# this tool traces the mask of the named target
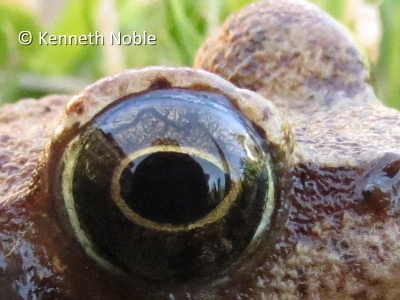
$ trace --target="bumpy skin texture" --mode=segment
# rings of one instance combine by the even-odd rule
[[[278,205],[269,230],[255,252],[246,257],[223,277],[213,277],[189,283],[158,285],[141,282],[132,283],[104,271],[88,258],[75,239],[65,233],[63,222],[54,212],[49,183],[49,157],[58,142],[67,139],[72,130],[88,119],[101,105],[119,97],[128,88],[136,88],[138,81],[125,85],[134,71],[105,79],[70,102],[63,113],[61,125],[56,127],[68,96],[50,96],[38,101],[28,100],[2,107],[0,114],[0,238],[0,297],[7,299],[122,299],[126,298],[139,299],[400,299],[400,226],[399,222],[400,158],[400,113],[385,107],[375,97],[366,81],[367,73],[362,62],[362,56],[344,30],[323,12],[306,2],[287,0],[258,2],[231,17],[217,34],[209,39],[199,51],[195,65],[222,76],[240,87],[256,91],[268,98],[264,107],[257,96],[243,92],[247,96],[237,102],[245,115],[263,128],[272,141],[278,173]],[[184,84],[199,75],[206,84],[219,84],[220,79],[188,70],[177,71],[176,76],[165,76],[169,71],[158,70],[164,80],[153,81],[146,77],[139,83],[145,87],[183,80]],[[221,91],[232,95],[241,92],[221,82]],[[38,164],[40,155],[54,130],[53,145],[42,154],[42,162]]]
[[[341,102],[347,101],[363,103],[369,100],[367,96],[359,100],[360,93],[366,88],[365,81],[368,75],[363,63],[363,58],[350,36],[343,27],[316,7],[306,2],[293,0],[275,1],[269,0],[254,3],[228,18],[219,31],[208,39],[198,51],[195,61],[195,67],[203,68],[219,75],[240,87],[244,87],[256,91],[271,100],[279,106],[287,108],[292,111],[310,114],[337,103],[337,98]]]
[[[400,163],[400,117],[398,111],[387,108],[378,102],[366,81],[368,72],[362,64],[363,58],[344,29],[314,6],[302,1],[274,1],[270,0],[253,4],[229,18],[218,32],[207,40],[198,52],[194,66],[216,73],[240,87],[256,91],[274,102],[288,118],[296,141],[295,153],[298,163],[293,169],[293,180],[289,199],[291,206],[286,226],[288,249],[285,255],[277,252],[274,259],[266,262],[251,293],[255,298],[276,299],[398,299],[400,295],[399,281],[400,271],[399,213]]]

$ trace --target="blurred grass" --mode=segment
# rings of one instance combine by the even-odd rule
[[[381,16],[383,28],[383,35],[381,43],[379,62],[375,67],[374,71],[378,93],[380,97],[385,100],[387,104],[393,107],[400,108],[400,1],[396,0],[386,0],[380,7]]]
[[[183,0],[66,0],[64,7],[57,17],[55,23],[48,25],[40,19],[40,13],[24,8],[23,1],[2,3],[6,0],[0,0],[0,67],[0,102],[16,101],[22,97],[37,97],[50,93],[74,93],[89,83],[101,77],[125,68],[131,68],[155,65],[190,66],[197,49],[207,35],[216,30],[228,15],[253,1],[249,0],[205,0],[201,1]],[[378,56],[366,48],[366,53],[370,56],[372,73],[371,80],[379,97],[391,106],[400,108],[400,22],[400,0],[384,0],[380,2],[371,0],[312,0],[356,33],[360,26],[355,15],[351,13],[351,4],[366,2],[379,5],[380,21],[382,28],[382,38],[374,42]],[[30,46],[23,46],[18,43],[18,33],[23,30],[30,30],[36,37],[39,31],[47,31],[51,34],[85,34],[99,30],[106,36],[112,31],[119,31],[123,34],[132,34],[132,30],[140,34],[144,31],[157,37],[157,46],[122,46],[110,47],[85,45],[71,46],[39,46],[36,40]]]

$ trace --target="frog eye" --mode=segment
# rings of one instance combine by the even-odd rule
[[[240,107],[248,108],[249,100],[271,112],[272,108],[264,98],[250,92],[241,91],[214,75],[199,70],[150,68],[139,71],[129,71],[97,83],[72,100],[50,146],[54,193],[57,211],[65,220],[67,231],[72,233],[88,255],[106,269],[154,280],[179,280],[212,274],[226,269],[257,245],[257,241],[267,232],[276,203],[276,175],[273,161],[274,143],[266,138],[266,130],[274,132],[270,127],[271,120],[255,122],[244,115]]]

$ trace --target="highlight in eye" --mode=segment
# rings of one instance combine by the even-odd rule
[[[52,141],[50,149],[50,175],[55,178],[52,184],[57,213],[65,230],[80,243],[86,254],[107,270],[115,271],[133,279],[138,278],[154,281],[179,281],[213,276],[225,273],[260,244],[268,241],[270,219],[276,205],[276,166],[273,161],[284,124],[266,99],[250,92],[236,89],[230,84],[209,73],[186,69],[149,68],[141,71],[130,71],[99,82],[71,102],[66,111],[68,118],[64,118]],[[248,106],[249,100],[260,108],[249,119]],[[150,85],[142,88],[136,84],[140,81]],[[135,93],[126,93],[138,87],[142,89]],[[287,152],[279,150],[281,158]],[[271,140],[265,135],[271,131]]]

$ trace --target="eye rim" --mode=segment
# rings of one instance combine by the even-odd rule
[[[73,98],[67,105],[59,125],[46,149],[44,159],[48,185],[48,191],[57,197],[63,197],[60,192],[54,189],[56,179],[52,175],[56,173],[64,153],[64,149],[78,134],[84,130],[90,121],[110,106],[129,97],[155,90],[163,90],[175,88],[219,93],[226,97],[236,109],[240,112],[254,125],[260,136],[268,141],[267,152],[273,165],[274,181],[274,190],[270,190],[275,194],[274,209],[267,208],[270,212],[267,217],[262,218],[259,228],[254,235],[254,237],[260,236],[271,223],[271,216],[277,213],[276,208],[281,205],[275,203],[280,199],[278,195],[281,185],[278,181],[292,164],[294,159],[293,153],[294,145],[289,125],[276,107],[268,100],[253,92],[238,88],[216,75],[200,70],[184,68],[151,67],[139,70],[129,70],[119,74],[105,78],[92,85]],[[94,251],[90,250],[91,243],[88,239],[79,240],[85,251],[91,258],[98,257],[98,259],[94,259],[102,269],[107,269],[113,274],[125,276],[126,274],[107,260],[100,257]],[[257,241],[253,239],[247,248],[246,253],[233,264],[233,267],[241,263],[254,248],[262,244],[261,240]],[[59,215],[59,209],[56,202],[54,206],[59,223],[63,222],[60,218],[68,219],[65,209],[63,214]],[[128,93],[131,84],[136,89],[141,81],[147,83],[139,89],[137,93]],[[62,225],[64,229],[76,238],[76,231],[69,226]],[[232,268],[228,268],[218,275],[223,275]]]
[[[70,131],[80,131],[97,115],[103,111],[109,106],[128,97],[154,90],[163,90],[173,88],[178,88],[190,90],[214,92],[221,94],[230,100],[234,107],[238,109],[252,124],[262,131],[261,136],[267,139],[271,146],[272,156],[289,165],[293,165],[294,161],[293,153],[295,148],[293,135],[289,124],[283,115],[273,103],[256,92],[239,88],[219,76],[204,70],[185,67],[149,67],[141,69],[131,69],[103,78],[89,86],[77,95],[72,97],[67,104],[50,142],[47,147],[47,152],[54,152],[57,144],[67,144],[73,137]],[[46,157],[53,157],[50,153]]]

